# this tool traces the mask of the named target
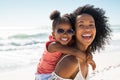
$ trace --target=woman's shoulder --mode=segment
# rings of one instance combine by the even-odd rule
[[[76,65],[78,62],[77,58],[75,56],[71,55],[66,55],[61,59],[60,63],[61,62],[67,65],[71,66],[72,65]]]
[[[58,63],[56,67],[56,68],[55,72],[59,75],[65,78],[71,78],[73,74],[74,75],[78,69],[78,62],[75,56],[69,55],[67,55],[63,57]],[[66,75],[66,73],[67,73],[67,74]]]
[[[76,62],[77,60],[76,56],[70,55],[66,55],[64,58],[73,62]]]

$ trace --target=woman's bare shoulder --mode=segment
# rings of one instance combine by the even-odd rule
[[[74,64],[78,62],[76,57],[72,55],[65,55],[60,61],[60,62],[68,64]]]
[[[60,76],[64,78],[71,78],[71,76],[75,73],[78,68],[78,62],[75,56],[69,55],[64,56],[61,60],[60,60],[56,66],[55,72]],[[66,75],[66,73],[67,73],[67,74]]]
[[[56,66],[57,69],[64,69],[62,68],[66,69],[67,67],[67,69],[72,68],[77,65],[78,62],[75,56],[70,55],[66,55],[60,59]]]

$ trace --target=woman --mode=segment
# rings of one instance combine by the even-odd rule
[[[105,43],[109,40],[111,31],[107,22],[107,17],[105,15],[105,11],[104,13],[103,9],[98,8],[94,8],[94,6],[90,5],[86,5],[82,7],[78,7],[72,14],[73,18],[72,18],[74,26],[75,32],[75,44],[74,42],[73,46],[78,48],[78,49],[82,51],[87,55],[89,55],[89,53],[94,52],[97,50],[99,50],[104,47]],[[55,71],[50,79],[51,80],[87,80],[89,79],[88,74],[88,64],[86,60],[81,60],[76,57],[71,55],[68,55],[66,56],[60,60],[56,67]]]

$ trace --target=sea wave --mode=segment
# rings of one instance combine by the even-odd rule
[[[33,38],[38,38],[45,37],[49,34],[45,33],[39,33],[30,35],[26,34],[18,34],[7,37],[10,39],[13,38],[20,39]]]
[[[0,39],[0,51],[7,51],[16,50],[20,50],[28,48],[32,48],[30,47],[33,46],[43,44],[47,41],[49,34],[45,33],[39,33],[35,34],[30,34],[32,35],[24,34],[18,34],[10,36],[6,39]]]
[[[120,25],[114,25],[109,28],[113,29],[111,30],[116,33],[117,31],[117,33],[120,32]]]

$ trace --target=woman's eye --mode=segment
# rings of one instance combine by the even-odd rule
[[[92,24],[88,26],[93,27],[95,26]]]
[[[92,26],[94,25],[90,25],[88,26]]]

